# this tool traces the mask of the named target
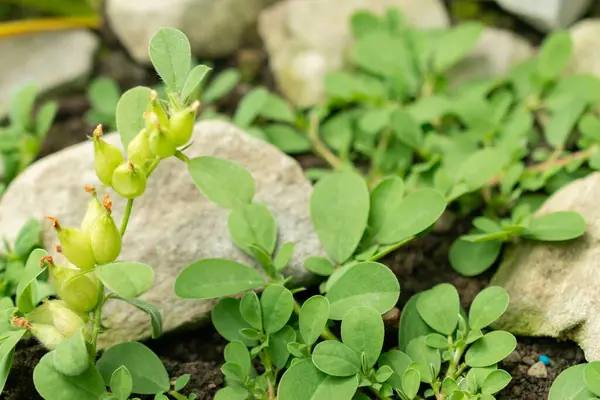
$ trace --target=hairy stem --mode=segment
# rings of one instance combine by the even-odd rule
[[[309,139],[314,150],[316,154],[328,163],[331,167],[335,168],[339,167],[342,163],[340,159],[331,151],[319,137],[319,122],[318,115],[314,111],[309,114],[308,140]]]
[[[120,230],[121,237],[123,237],[128,225],[133,205],[134,199],[128,199],[126,205],[125,211],[123,217],[121,225]]]

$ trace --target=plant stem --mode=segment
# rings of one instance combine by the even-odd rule
[[[323,331],[320,335],[323,339],[340,341],[334,333],[326,326]],[[294,298],[294,311],[298,316],[300,313],[301,308],[298,302]]]
[[[99,335],[101,323],[101,316],[102,308],[104,304],[105,300],[104,293],[104,285],[101,283],[99,283],[98,301],[93,313],[93,323],[91,343],[92,347],[92,354],[91,352],[92,362],[96,361],[95,360],[97,349],[97,340]]]
[[[381,165],[383,157],[388,147],[391,136],[391,129],[388,128],[383,132],[374,155],[373,158],[372,165],[370,169],[370,178],[371,178],[369,183],[370,187],[374,187],[378,183],[381,178]]]
[[[177,158],[186,163],[190,162],[189,161],[189,158],[182,152],[179,150],[177,150],[174,155]]]
[[[263,365],[264,365],[267,377],[268,391],[269,399],[275,399],[274,387],[275,387],[277,375],[272,362],[270,354],[267,349],[264,349],[259,352],[259,357]]]
[[[454,356],[452,360],[450,360],[450,363],[447,371],[445,376],[448,377],[452,377],[452,379],[454,375],[457,371],[457,367],[464,352],[466,348],[467,347],[463,346],[454,350]]]
[[[168,394],[177,400],[187,400],[187,397],[173,390],[171,391],[169,391]]]
[[[331,151],[319,137],[319,121],[318,116],[314,111],[309,114],[308,140],[309,139],[315,153],[333,167],[334,169],[339,167],[342,163],[340,159]]]
[[[123,237],[128,225],[133,205],[134,199],[128,199],[126,205],[125,211],[123,217],[121,225],[120,230],[121,237]]]
[[[401,247],[402,246],[415,238],[415,236],[410,236],[410,237],[393,245],[390,247],[378,253],[371,257],[368,261],[376,261],[380,259]]]

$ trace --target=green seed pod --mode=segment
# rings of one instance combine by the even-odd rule
[[[146,186],[146,176],[144,172],[140,167],[129,161],[121,165],[114,171],[112,180],[113,182],[113,188],[117,193],[123,197],[130,199],[138,197],[144,193]]]
[[[90,232],[90,239],[93,253],[98,264],[105,264],[114,261],[119,255],[121,251],[121,235],[111,215],[112,203],[107,194],[103,201],[103,205],[104,209],[102,214],[95,222]]]
[[[146,129],[142,129],[134,139],[129,143],[127,151],[128,159],[135,164],[139,165],[145,169],[150,162],[156,159],[156,157],[150,149],[149,140],[149,131]]]
[[[85,189],[87,192],[92,194],[92,198],[88,205],[88,208],[84,217],[81,224],[81,230],[88,234],[96,220],[102,215],[104,211],[104,207],[100,201],[97,197],[97,194],[93,186],[86,186]]]
[[[162,127],[167,128],[169,125],[169,118],[164,108],[158,99],[156,91],[152,90],[151,93],[151,103],[149,108],[149,112],[145,115],[146,119],[146,128],[150,128],[154,126],[157,121]],[[156,122],[149,118],[151,114],[154,114],[158,117]]]
[[[66,339],[64,335],[61,334],[57,328],[51,325],[42,324],[38,323],[32,323],[30,326],[30,330],[35,337],[41,342],[41,344],[49,350],[53,350],[61,343]]]
[[[72,310],[81,313],[87,313],[94,309],[97,305],[100,287],[98,279],[92,274],[81,274],[81,270],[73,268],[52,264],[50,268],[50,273],[56,288],[58,297],[64,301]]]
[[[190,140],[193,130],[197,110],[200,104],[197,100],[191,106],[183,110],[178,111],[171,116],[169,129],[166,134],[170,141],[177,147],[183,146]]]
[[[26,315],[26,319],[32,323],[35,323],[49,325],[55,327],[65,338],[69,338],[79,330],[83,328],[87,329],[86,322],[78,313],[71,309],[65,301],[61,300],[48,300],[44,302],[30,313]]]
[[[59,224],[57,219],[53,217],[45,217],[53,222],[53,226],[57,233],[61,246],[61,251],[68,260],[74,265],[82,269],[87,270],[94,268],[96,261],[92,249],[89,235],[83,231],[79,229],[68,227],[63,227]]]
[[[102,134],[102,125],[98,125],[94,132],[92,140],[94,144],[94,165],[96,174],[101,182],[110,186],[113,172],[123,161],[123,156],[121,152],[117,147],[102,140],[100,138]]]

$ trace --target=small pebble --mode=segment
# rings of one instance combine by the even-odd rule
[[[504,362],[513,363],[517,363],[521,362],[521,358],[522,360],[520,353],[516,350],[514,350],[504,361]]]
[[[533,358],[530,356],[525,356],[522,358],[522,362],[525,364],[529,365],[533,365],[535,362],[534,358]]]
[[[541,356],[540,354],[539,361],[542,362],[545,366],[549,366],[551,364],[551,360],[550,359],[547,355],[543,354]]]
[[[540,361],[537,362],[531,366],[527,372],[528,375],[537,378],[547,378],[548,374],[547,369],[544,363]]]

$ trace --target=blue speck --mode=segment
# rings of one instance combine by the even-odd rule
[[[551,362],[549,357],[543,354],[541,356],[540,354],[539,361],[541,361],[545,366],[549,366]]]

